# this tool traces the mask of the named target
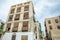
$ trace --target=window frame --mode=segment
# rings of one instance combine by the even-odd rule
[[[57,24],[57,29],[60,29],[60,26],[58,25]]]
[[[11,14],[15,12],[15,8],[12,8],[10,11]]]
[[[29,19],[29,12],[25,12],[23,18],[24,19]]]
[[[16,40],[16,35],[12,35],[12,39],[10,40]]]
[[[24,21],[23,23],[22,32],[28,32],[28,26],[29,22],[28,21]]]
[[[13,15],[9,15],[8,21],[12,21],[13,19]]]
[[[20,20],[20,14],[16,14],[14,20],[17,21],[15,20]]]
[[[27,6],[24,6],[24,11],[29,11],[29,5],[25,5]]]
[[[48,24],[51,24],[51,22],[52,21],[48,20]]]
[[[53,25],[49,25],[49,29],[52,30],[53,29],[52,26]]]
[[[7,33],[9,30],[10,32],[11,27],[11,23],[7,23],[6,28]]]
[[[58,19],[55,19],[55,23],[58,23]]]
[[[17,12],[16,10],[17,14],[19,12],[21,12],[21,7],[17,7]]]
[[[28,40],[28,35],[21,35],[21,40]]]
[[[14,26],[12,32],[17,32],[17,30],[18,32],[19,22],[15,22],[13,26]]]

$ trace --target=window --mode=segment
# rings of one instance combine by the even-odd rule
[[[49,28],[52,30],[52,26],[50,24]]]
[[[21,12],[21,7],[18,7],[17,10],[17,12]]]
[[[25,14],[24,12],[24,16],[23,19],[28,19],[29,17],[29,13],[27,11]]]
[[[55,19],[55,22],[58,23],[58,19]]]
[[[22,32],[27,32],[28,30],[28,21],[24,21],[23,23]]]
[[[18,30],[19,22],[15,22],[14,25],[13,29],[12,30],[13,32],[17,32]]]
[[[15,9],[14,7],[12,10],[11,8],[11,13],[14,13]]]
[[[24,7],[24,11],[29,11],[29,5],[28,5]]]
[[[0,39],[2,35],[3,34],[0,34]]]
[[[16,14],[15,17],[14,21],[15,20],[19,20],[20,16],[20,14]]]
[[[28,27],[23,27],[22,30],[22,32],[28,32]]]
[[[12,21],[13,17],[13,15],[10,15],[8,21]]]
[[[48,23],[51,24],[51,21],[49,19]]]
[[[57,28],[60,29],[60,26],[58,24]]]
[[[37,32],[36,34],[36,40],[37,38]]]
[[[23,27],[28,27],[28,21],[24,21],[23,23]]]
[[[15,40],[16,36],[17,35],[12,35],[12,40]]]
[[[28,40],[28,35],[22,35],[21,38],[21,40]]]
[[[10,31],[11,23],[8,23],[6,29],[7,32]]]

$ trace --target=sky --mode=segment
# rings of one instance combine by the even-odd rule
[[[1,19],[6,22],[7,18],[10,8],[11,5],[13,5],[25,2],[30,1],[32,1],[34,5],[35,17],[35,19],[41,23],[42,32],[43,30],[44,32],[45,33],[44,29],[45,31],[44,22],[46,18],[48,18],[60,16],[60,0],[0,0],[0,19]]]

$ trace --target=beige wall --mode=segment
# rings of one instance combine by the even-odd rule
[[[49,29],[50,31],[49,26],[51,25],[53,30],[55,29],[59,30],[57,29],[57,25],[60,25],[59,17],[56,17],[52,18],[48,18],[45,20],[46,24],[46,26],[49,34]],[[56,24],[55,19],[58,19],[59,23],[57,23]],[[51,23],[52,24],[48,24],[48,20],[52,21],[51,22]]]
[[[58,32],[60,29],[57,28],[58,24],[60,26],[60,19],[59,16],[58,17],[47,18],[47,19],[45,19],[45,24],[47,25],[45,27],[46,28],[48,34],[47,34],[49,38],[50,34],[51,33],[51,35],[55,35],[58,36],[59,32]],[[58,20],[58,23],[55,22],[55,19],[57,19]],[[51,24],[48,23],[49,20],[51,21]],[[51,25],[52,29],[50,29],[50,27],[49,27]],[[53,32],[52,34],[51,32]],[[58,33],[57,35],[56,33]],[[54,30],[54,31],[53,31]],[[55,33],[54,33],[55,32]],[[53,36],[52,37],[53,37]]]
[[[51,32],[52,40],[60,40],[60,30],[52,30]]]

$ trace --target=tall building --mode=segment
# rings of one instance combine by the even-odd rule
[[[33,25],[35,20],[34,17],[34,11],[32,2],[25,2],[27,3],[23,3],[11,6],[10,12],[9,12],[6,24],[5,23],[4,31],[9,32],[31,32],[35,30],[31,29],[35,26]]]
[[[39,22],[36,22],[34,16],[35,12],[34,14],[34,10],[33,3],[31,2],[24,2],[26,3],[22,3],[11,6],[10,12],[9,12],[7,20],[4,26],[4,30],[2,30],[6,32],[4,35],[2,40],[9,40],[7,39],[12,40],[40,40],[39,32],[38,28],[39,26]],[[36,28],[36,33],[35,31]],[[7,37],[9,38],[6,38]]]
[[[46,36],[48,40],[60,40],[60,16],[56,17],[48,18],[45,20],[45,26]]]

